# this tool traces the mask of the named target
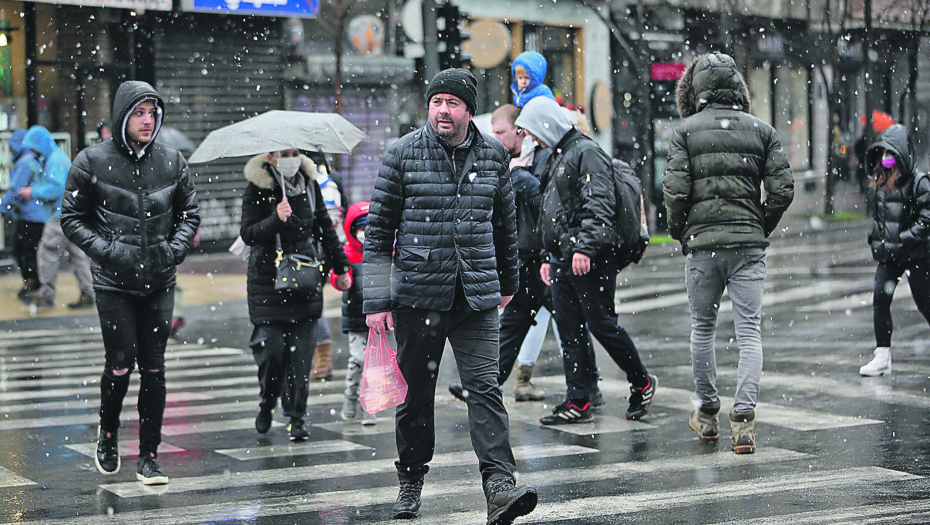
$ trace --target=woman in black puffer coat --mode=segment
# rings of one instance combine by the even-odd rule
[[[316,171],[314,163],[294,149],[255,156],[245,166],[244,173],[249,184],[244,193],[240,233],[244,243],[252,247],[249,260],[247,289],[250,320],[255,326],[249,343],[258,367],[261,401],[256,423],[257,432],[265,434],[270,428],[277,399],[283,393],[282,404],[286,416],[290,418],[289,433],[291,441],[302,441],[308,438],[304,418],[309,390],[309,372],[316,341],[317,325],[323,309],[323,296],[312,297],[288,291],[277,291],[274,287],[275,274],[276,240],[279,235],[284,253],[295,253],[322,258],[334,269],[342,289],[349,286],[349,264],[328,214],[319,188],[312,176]],[[325,253],[317,253],[320,245]]]
[[[930,178],[916,170],[916,161],[906,128],[901,125],[893,125],[885,130],[866,152],[866,165],[871,177],[870,185],[875,191],[872,207],[873,224],[868,237],[873,256],[877,263],[873,299],[873,318],[876,343],[873,360],[860,368],[860,375],[875,376],[891,372],[890,346],[893,327],[890,307],[896,286],[902,275],[907,272],[912,295],[920,312],[930,324],[930,217]]]

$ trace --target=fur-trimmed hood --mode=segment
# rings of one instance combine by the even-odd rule
[[[728,55],[721,53],[712,53],[697,57],[686,69],[678,82],[676,90],[676,104],[680,117],[684,119],[697,113],[710,104],[722,104],[749,113],[750,109],[750,98],[747,85],[734,60]]]
[[[262,189],[271,189],[279,185],[275,179],[273,174],[269,171],[269,165],[267,161],[267,154],[263,153],[251,158],[246,164],[243,171],[246,179]],[[315,163],[307,156],[300,154],[301,166],[298,175],[306,176],[309,182],[315,182],[315,177],[317,173],[317,168]]]

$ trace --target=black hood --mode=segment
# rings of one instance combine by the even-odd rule
[[[914,172],[916,165],[916,159],[913,147],[909,140],[907,128],[899,123],[885,129],[868,149],[866,155],[866,163],[867,173],[871,174],[875,166],[881,159],[881,150],[887,150],[893,154],[897,163],[900,163],[899,170],[903,181],[910,178]]]
[[[164,116],[165,106],[163,100],[157,92],[150,84],[140,81],[126,81],[120,85],[115,98],[111,118],[112,139],[122,153],[134,158],[141,158],[146,154],[149,147],[154,144],[161,127]],[[137,156],[128,143],[125,127],[127,119],[130,113],[137,105],[146,100],[150,100],[154,102],[157,109],[157,117],[154,131],[151,139]]]
[[[750,112],[750,99],[747,85],[736,64],[730,56],[720,53],[711,53],[697,58],[686,68],[676,87],[676,103],[679,114],[683,119],[695,114],[711,103],[726,105],[745,112]]]

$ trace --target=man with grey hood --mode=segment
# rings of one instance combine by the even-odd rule
[[[84,251],[92,261],[92,271],[106,361],[101,378],[100,426],[94,459],[97,469],[104,475],[116,475],[120,468],[118,437],[121,410],[133,367],[138,364],[141,385],[138,393],[139,431],[139,453],[136,478],[146,485],[168,484],[168,478],[156,461],[166,400],[165,354],[173,310],[177,268],[191,248],[200,223],[199,209],[194,186],[186,161],[178,150],[155,142],[164,118],[165,102],[150,84],[138,81],[127,81],[120,85],[115,96],[112,115],[113,138],[80,151],[68,173],[61,213],[61,227],[67,237]]]
[[[616,200],[611,159],[594,140],[576,129],[556,102],[544,97],[537,97],[527,102],[515,124],[530,133],[542,147],[551,148],[552,152],[541,170],[540,183],[543,190],[543,202],[537,229],[539,239],[548,253],[549,262],[542,265],[540,272],[544,282],[550,284],[556,321],[563,350],[563,363],[567,386],[567,399],[540,422],[545,425],[593,422],[589,391],[589,384],[594,365],[587,350],[587,330],[591,333],[626,374],[632,386],[626,418],[638,419],[647,413],[656,387],[656,377],[648,373],[630,336],[618,323],[614,300],[619,263],[616,251],[618,233],[614,223]]]
[[[793,199],[793,179],[789,163],[774,128],[751,114],[748,88],[732,57],[721,53],[713,53],[696,58],[679,79],[676,94],[681,121],[672,136],[663,183],[670,235],[682,243],[682,252],[686,255],[685,278],[692,319],[690,350],[696,393],[700,404],[690,417],[689,425],[704,443],[718,441],[718,414],[721,407],[716,384],[715,335],[719,305],[725,288],[732,306],[739,357],[734,405],[729,417],[733,451],[738,454],[755,452],[754,419],[762,372],[761,311],[765,276],[767,240]]]

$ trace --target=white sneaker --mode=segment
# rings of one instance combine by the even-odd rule
[[[859,373],[863,376],[877,376],[891,373],[891,356],[889,347],[877,347],[874,352],[874,358],[868,363],[860,368]]]

